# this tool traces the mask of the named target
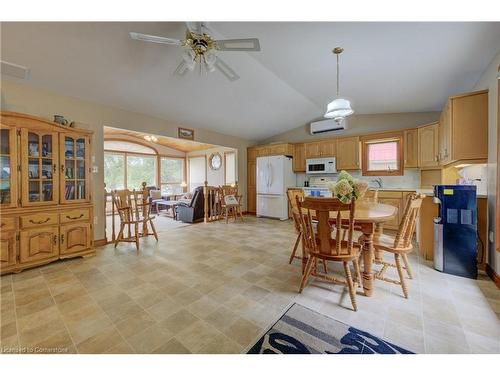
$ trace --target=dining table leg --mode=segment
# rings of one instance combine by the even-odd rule
[[[378,242],[378,241],[380,237],[383,233],[383,224],[381,223],[376,223],[375,226],[375,230],[373,236],[373,242]],[[374,254],[375,260],[380,261],[384,260],[383,259],[382,251],[374,250]]]
[[[368,225],[363,227],[363,234],[364,234],[362,243],[363,243],[362,253],[363,259],[363,270],[362,275],[363,289],[366,297],[370,297],[373,293],[373,275],[372,271],[373,257],[373,241],[374,229],[373,225]]]

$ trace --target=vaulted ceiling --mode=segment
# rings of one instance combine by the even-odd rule
[[[219,72],[203,75],[193,72],[181,78],[172,74],[181,59],[182,48],[130,40],[128,32],[132,31],[179,38],[185,35],[184,23],[2,23],[1,28],[1,59],[31,68],[31,78],[26,84],[47,89],[61,94],[150,115],[190,127],[203,128],[252,140],[260,140],[291,129],[322,117],[326,105],[335,95],[335,60],[331,52],[332,47],[343,46],[345,51],[341,58],[341,93],[352,100],[355,111],[359,114],[433,111],[440,110],[447,96],[471,89],[500,47],[500,23],[278,23],[209,23],[216,38],[259,37],[262,52],[219,52],[224,59],[242,78],[231,83]]]

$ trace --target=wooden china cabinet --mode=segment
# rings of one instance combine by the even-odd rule
[[[0,222],[0,273],[18,272],[24,269],[51,262],[58,259],[95,254],[92,223],[93,209],[90,191],[91,181],[90,149],[92,132],[84,129],[71,128],[25,114],[6,112],[0,112],[0,205],[1,209]]]

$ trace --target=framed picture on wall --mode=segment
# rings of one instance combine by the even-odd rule
[[[190,140],[194,140],[194,130],[185,128],[178,127],[178,138]]]

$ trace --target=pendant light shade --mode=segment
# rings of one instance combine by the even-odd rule
[[[341,98],[339,92],[339,55],[343,52],[343,48],[337,46],[333,51],[337,58],[337,97],[333,101],[328,104],[326,112],[324,116],[326,118],[333,119],[339,123],[343,121],[346,117],[354,113],[349,100],[344,98]]]
[[[354,113],[349,100],[342,98],[337,98],[330,102],[327,107],[327,110],[324,116],[325,118],[334,119],[338,122],[340,122],[346,117]]]

